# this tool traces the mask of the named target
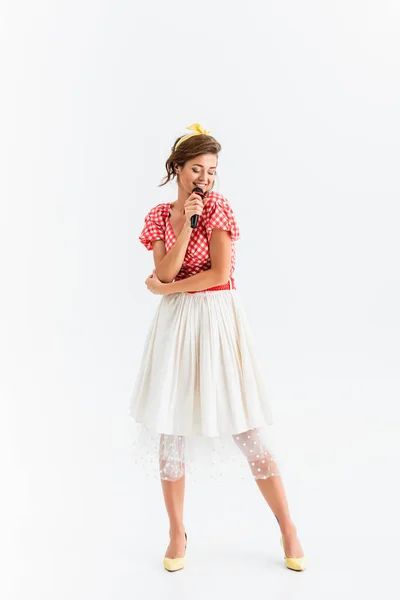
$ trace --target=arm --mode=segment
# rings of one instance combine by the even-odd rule
[[[221,229],[213,229],[210,242],[210,250],[211,268],[198,274],[175,282],[164,284],[163,289],[163,295],[171,294],[180,292],[195,291],[200,291],[210,287],[222,285],[228,282],[230,273],[232,244],[231,237],[229,232]]]
[[[180,270],[183,263],[188,245],[191,237],[192,229],[190,224],[191,218],[194,214],[201,215],[203,210],[203,200],[193,192],[185,201],[184,205],[185,223],[172,248],[166,254],[164,241],[155,240],[153,243],[153,255],[156,273],[160,281],[166,283],[172,282]]]
[[[163,240],[157,240],[153,242],[153,255],[155,268],[157,276],[163,283],[167,283],[172,282],[180,270],[184,260],[188,244],[191,236],[192,230],[190,223],[185,223],[184,227],[177,238],[175,243],[170,250],[166,253],[165,248],[165,244]]]

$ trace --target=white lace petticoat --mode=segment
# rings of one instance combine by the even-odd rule
[[[132,463],[134,470],[146,476],[171,481],[176,481],[184,475],[189,475],[188,481],[195,483],[209,479],[218,480],[227,476],[234,479],[238,478],[245,478],[248,472],[255,479],[266,479],[271,476],[282,475],[281,465],[277,461],[273,427],[269,426],[255,428],[239,433],[231,435],[224,435],[212,438],[200,436],[189,436],[165,434],[158,433],[139,423],[133,423],[131,452]]]
[[[248,468],[255,479],[281,474],[277,465],[272,414],[255,355],[252,335],[236,289],[205,292],[172,294],[162,297],[149,328],[129,407],[129,415],[133,418],[132,445],[132,457],[136,468],[168,480],[177,480],[186,472],[194,480],[204,476],[216,478],[225,473],[239,473],[242,478]]]

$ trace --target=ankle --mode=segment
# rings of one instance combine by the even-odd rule
[[[282,535],[290,535],[297,534],[297,529],[294,523],[289,519],[288,520],[284,520],[279,523],[280,528]]]
[[[184,536],[185,532],[185,528],[183,524],[175,524],[170,526],[169,532],[170,538],[174,538]]]

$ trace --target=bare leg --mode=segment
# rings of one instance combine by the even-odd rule
[[[281,475],[274,456],[268,447],[268,442],[264,437],[261,431],[257,429],[253,429],[233,436],[235,442],[247,458],[251,471],[262,494],[276,518],[282,534],[286,556],[291,557],[300,557],[304,555],[300,542],[297,536],[296,528],[291,517]]]
[[[185,528],[183,522],[184,499],[185,485],[184,460],[184,438],[180,436],[167,435],[163,434],[160,439],[160,453],[159,457],[161,481],[165,504],[169,519],[170,526],[169,530],[170,542],[165,555],[168,558],[176,558],[185,556]]]
[[[304,553],[297,535],[297,530],[291,518],[281,475],[270,477],[266,479],[256,479],[256,482],[264,498],[267,502],[276,518],[280,528],[283,539],[284,547],[286,556],[291,557],[302,557]]]

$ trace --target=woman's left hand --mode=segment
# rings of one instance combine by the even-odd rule
[[[147,287],[152,293],[160,295],[165,295],[166,292],[165,287],[166,289],[166,284],[162,283],[157,276],[156,272],[154,269],[153,272],[145,281],[145,283]]]

